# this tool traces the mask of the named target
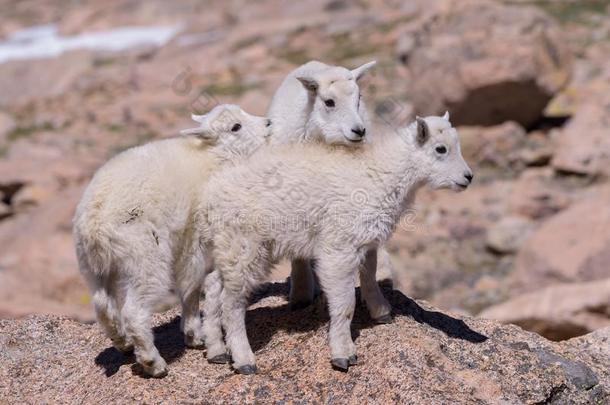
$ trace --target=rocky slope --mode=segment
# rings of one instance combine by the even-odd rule
[[[278,283],[269,285],[254,301],[247,314],[249,336],[258,358],[259,374],[252,376],[235,375],[227,365],[206,364],[203,351],[185,350],[179,330],[179,320],[173,312],[157,316],[156,342],[170,365],[170,374],[162,380],[142,378],[132,359],[124,357],[111,347],[96,326],[83,324],[62,317],[34,316],[19,320],[0,320],[0,397],[12,403],[130,403],[134,401],[146,403],[242,403],[246,402],[353,403],[563,403],[602,404],[610,400],[610,329],[561,343],[553,343],[517,327],[440,312],[423,302],[416,302],[386,287],[385,292],[394,307],[394,323],[386,325],[372,325],[363,307],[358,308],[353,326],[359,357],[359,365],[346,373],[333,371],[329,364],[326,343],[328,318],[325,312],[313,308],[291,313],[286,304],[287,285]]]

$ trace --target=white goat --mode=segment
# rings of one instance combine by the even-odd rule
[[[366,128],[370,125],[365,104],[360,92],[357,82],[377,62],[373,61],[352,70],[337,66],[332,66],[316,61],[310,61],[288,74],[274,95],[267,115],[275,122],[271,142],[275,144],[305,143],[317,141],[328,144],[341,144],[349,146],[360,146],[371,141],[370,134],[366,137]],[[379,323],[391,322],[391,307],[383,295],[376,281],[377,261],[377,250],[370,250],[360,272],[360,282],[363,300],[366,304],[372,319]],[[292,260],[290,299],[292,309],[298,309],[310,305],[314,299],[316,285],[313,273],[314,262],[306,258]],[[386,266],[390,263],[389,254],[382,246],[379,250],[381,260]]]
[[[98,321],[117,349],[124,352],[134,350],[137,360],[147,374],[160,378],[167,373],[167,365],[155,346],[150,324],[150,316],[153,311],[165,310],[179,299],[182,306],[182,328],[187,346],[199,346],[203,344],[203,333],[199,310],[199,299],[204,277],[204,258],[195,237],[193,218],[196,201],[211,172],[220,166],[247,156],[265,143],[270,131],[268,119],[249,115],[235,105],[220,105],[204,116],[192,116],[201,126],[183,131],[186,136],[157,141],[122,152],[97,171],[77,208],[74,220],[75,245],[80,269],[91,290]]]
[[[427,184],[435,188],[465,189],[472,180],[472,172],[462,158],[457,132],[451,125],[447,116],[420,118],[397,134],[389,134],[383,139],[354,151],[317,144],[284,146],[260,152],[238,165],[218,172],[211,177],[199,210],[204,219],[197,220],[207,249],[213,249],[214,271],[205,281],[206,306],[204,330],[208,356],[227,352],[222,339],[221,322],[226,334],[226,341],[238,373],[256,373],[255,358],[248,342],[245,325],[245,315],[249,293],[270,274],[272,264],[283,258],[313,257],[316,261],[315,271],[328,301],[330,317],[329,340],[333,367],[344,371],[357,361],[355,346],[351,338],[350,325],[355,306],[355,274],[369,251],[388,239],[400,218],[420,187]]]

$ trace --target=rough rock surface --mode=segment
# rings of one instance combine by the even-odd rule
[[[563,342],[559,347],[562,353],[578,357],[584,362],[591,365],[594,372],[599,376],[601,381],[607,381],[610,377],[610,367],[608,367],[608,359],[610,359],[610,328],[606,328],[597,330],[591,333]]]
[[[250,340],[258,356],[259,375],[243,376],[234,374],[227,365],[206,364],[203,351],[185,350],[179,330],[179,320],[172,312],[156,317],[156,342],[170,365],[170,374],[162,380],[142,378],[132,359],[124,357],[111,347],[96,326],[50,316],[35,316],[20,320],[0,320],[0,397],[12,402],[113,403],[177,403],[311,402],[340,403],[603,403],[609,400],[610,359],[599,346],[608,341],[606,333],[580,339],[574,346],[569,342],[556,344],[514,326],[469,318],[464,319],[436,311],[426,304],[413,301],[396,291],[384,290],[394,307],[395,317],[392,325],[372,325],[362,307],[358,308],[352,328],[359,351],[359,364],[346,373],[334,372],[329,365],[327,345],[327,315],[312,308],[295,313],[288,310],[284,296],[287,292],[286,284],[271,284],[247,313]]]
[[[590,282],[555,285],[529,293],[523,294],[498,305],[490,307],[477,315],[481,317],[518,325],[526,329],[540,334],[551,340],[563,340],[589,333],[595,330],[610,326],[610,279]]]
[[[451,8],[434,16],[424,24],[403,34],[415,38],[415,44],[399,56],[406,62],[412,76],[410,96],[419,115],[439,114],[446,110],[451,111],[452,121],[458,125],[495,125],[511,119],[527,127],[539,119],[548,102],[569,80],[571,69],[571,56],[557,23],[540,10],[521,6],[517,7],[499,4],[495,2],[467,1],[453,4]]]

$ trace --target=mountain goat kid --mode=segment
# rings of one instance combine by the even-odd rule
[[[273,144],[284,144],[318,142],[333,145],[344,145],[356,148],[371,142],[371,131],[367,134],[366,130],[370,125],[365,104],[357,82],[377,63],[373,61],[351,70],[338,66],[328,65],[318,61],[310,61],[288,74],[274,95],[267,114],[274,122],[273,135],[269,141]],[[370,250],[360,272],[360,282],[363,300],[366,304],[372,319],[379,323],[387,323],[391,321],[391,307],[380,290],[376,280],[377,260],[377,249]],[[291,306],[296,309],[308,306],[312,303],[315,293],[315,284],[312,261],[306,258],[296,258],[292,262],[290,298]],[[382,247],[379,251],[381,261],[387,265],[390,259],[386,250]]]
[[[329,341],[332,367],[344,371],[357,362],[356,351],[349,330],[355,307],[355,276],[368,251],[376,248],[389,238],[401,216],[413,201],[416,191],[426,184],[435,189],[448,188],[459,191],[467,188],[472,179],[472,172],[462,157],[457,133],[446,117],[419,118],[411,125],[357,150],[348,150],[317,144],[284,146],[259,152],[239,165],[216,173],[211,177],[199,210],[203,217],[198,221],[207,249],[213,249],[214,268],[220,272],[221,288],[210,288],[206,280],[206,307],[216,306],[216,310],[206,312],[206,317],[221,316],[221,321],[207,319],[204,325],[207,349],[219,354],[225,352],[220,325],[226,331],[226,341],[238,373],[256,373],[255,357],[248,342],[244,319],[250,293],[269,276],[272,265],[282,258],[313,257],[316,261],[315,271],[328,302],[330,317]]]
[[[167,373],[167,365],[155,346],[150,324],[151,312],[168,309],[179,297],[182,307],[182,328],[187,346],[199,346],[203,344],[203,333],[199,310],[199,299],[204,277],[204,257],[195,236],[194,209],[203,185],[214,169],[249,155],[265,143],[270,131],[270,121],[265,118],[252,116],[233,105],[220,105],[206,115],[193,117],[201,126],[181,132],[185,136],[156,141],[127,150],[114,157],[98,170],[85,192],[77,208],[74,220],[75,246],[80,269],[90,288],[98,321],[117,349],[123,352],[134,350],[137,361],[150,376],[161,377]]]

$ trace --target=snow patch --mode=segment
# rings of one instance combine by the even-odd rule
[[[180,25],[139,27],[133,26],[121,27],[105,31],[86,33],[70,36],[62,36],[58,34],[57,26],[53,24],[36,26],[13,33],[4,41],[0,42],[0,64],[13,60],[24,60],[56,57],[65,52],[80,49],[96,50],[116,52],[140,46],[152,46],[159,47],[164,45],[176,35],[182,29]]]

